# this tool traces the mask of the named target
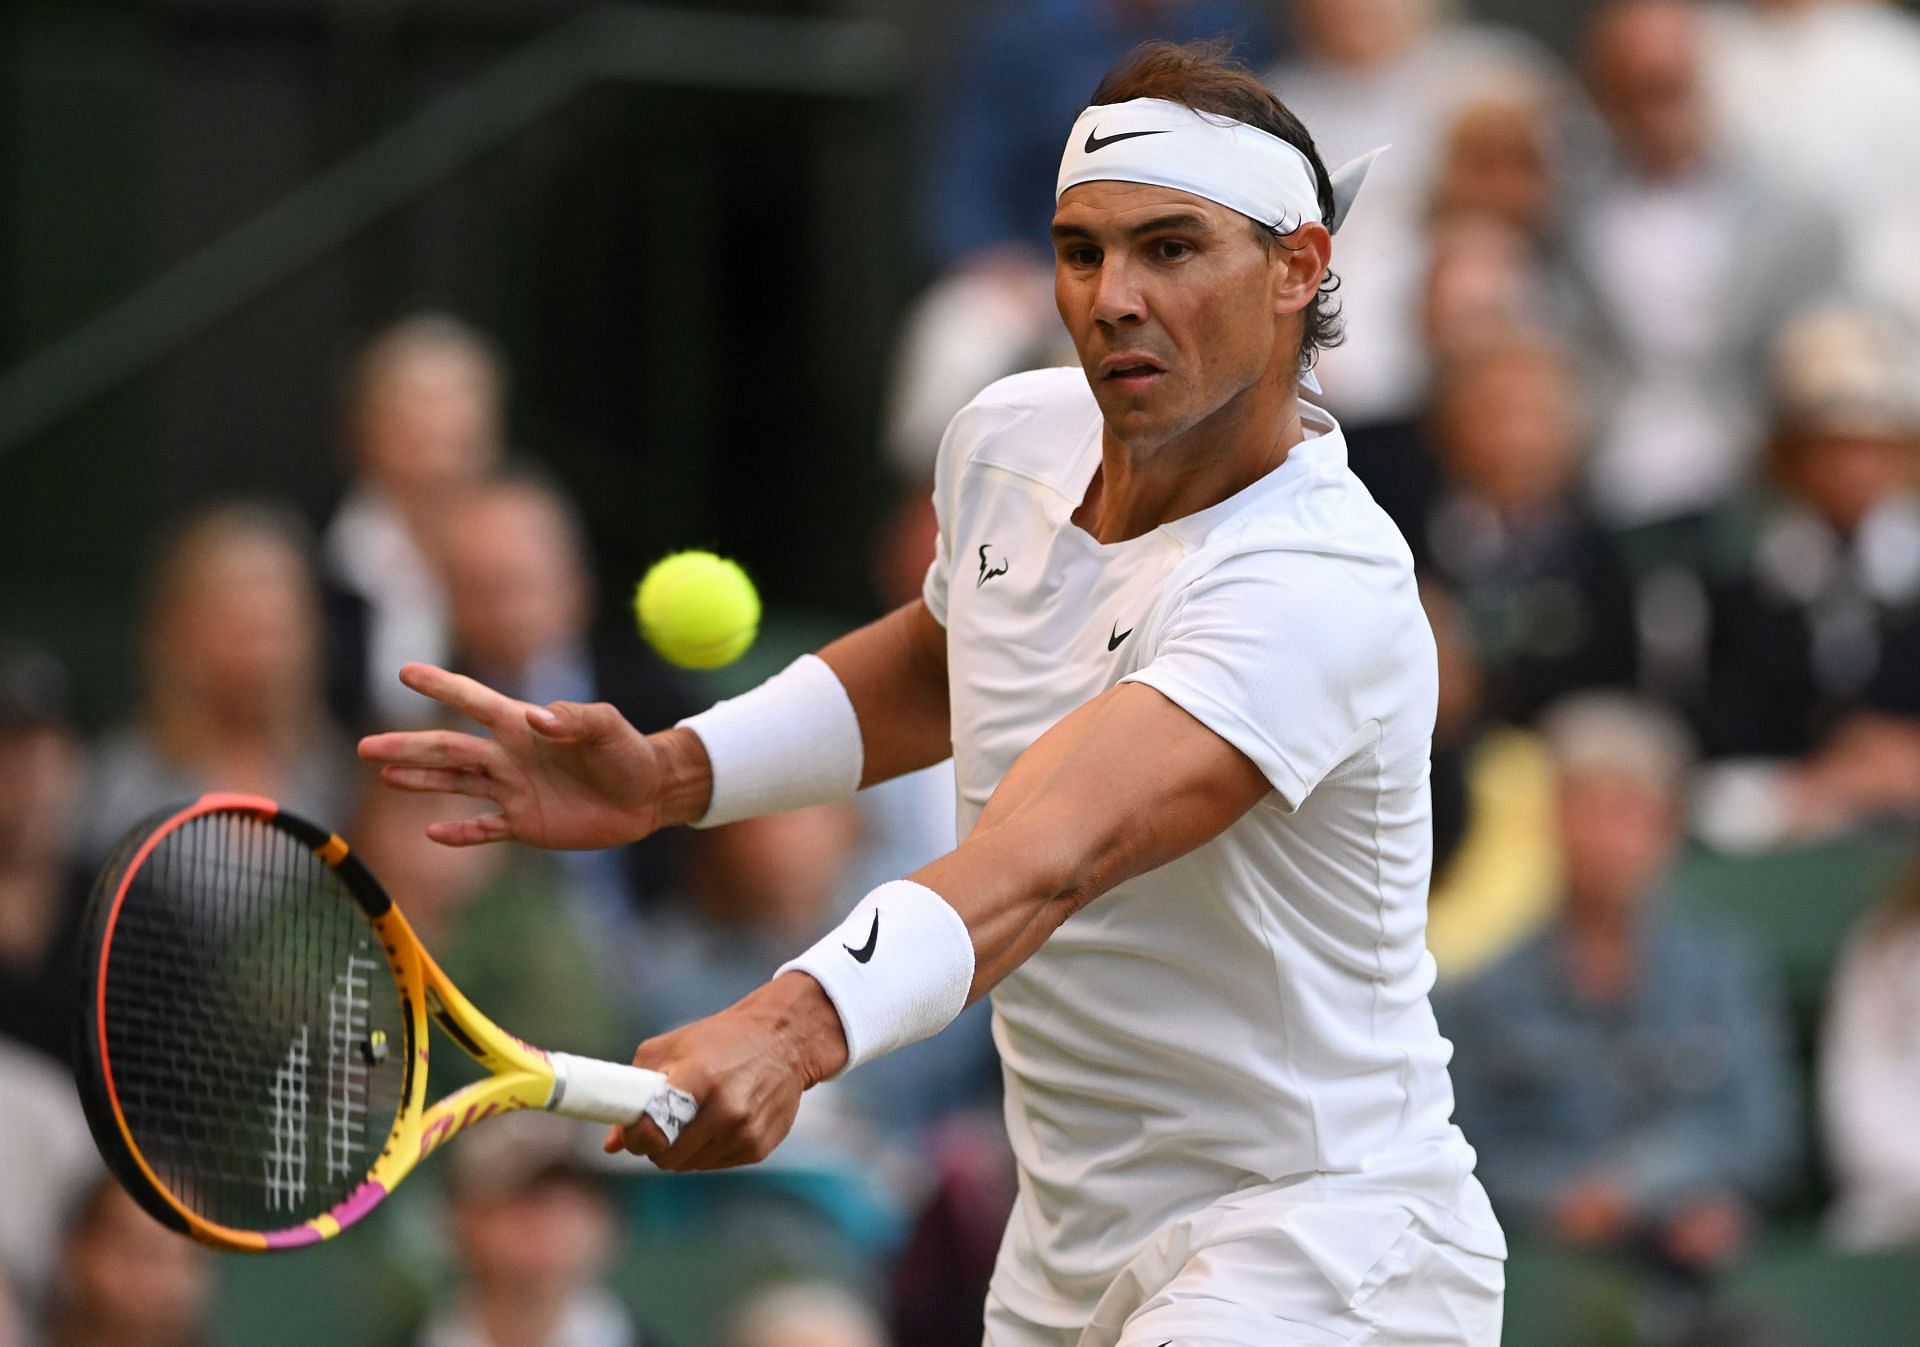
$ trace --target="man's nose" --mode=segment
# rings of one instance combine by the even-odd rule
[[[1096,283],[1093,306],[1093,317],[1098,321],[1110,324],[1122,324],[1142,321],[1145,316],[1144,296],[1133,269],[1124,258],[1110,257],[1103,261]]]

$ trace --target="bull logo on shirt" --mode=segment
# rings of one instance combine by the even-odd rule
[[[978,548],[979,560],[979,575],[976,588],[984,585],[988,580],[1007,573],[1010,564],[1004,557],[993,554],[990,544],[983,544]]]

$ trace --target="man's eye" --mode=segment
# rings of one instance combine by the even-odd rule
[[[1170,261],[1180,259],[1194,252],[1190,245],[1180,240],[1166,239],[1158,242],[1155,246],[1156,255],[1162,260]]]
[[[1078,267],[1090,267],[1099,265],[1101,258],[1099,250],[1091,247],[1077,247],[1068,250],[1066,256],[1069,264]]]

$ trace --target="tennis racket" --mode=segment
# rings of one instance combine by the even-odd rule
[[[255,796],[213,794],[142,821],[121,841],[93,888],[82,955],[81,1094],[94,1139],[112,1171],[141,1205],[165,1225],[216,1247],[242,1251],[290,1250],[331,1238],[364,1218],[429,1154],[474,1122],[517,1109],[544,1109],[575,1118],[626,1125],[651,1116],[671,1141],[695,1112],[695,1101],[654,1071],[542,1050],[508,1035],[471,1004],[437,966],[386,893],[340,838]],[[429,1105],[429,1018],[490,1074]]]

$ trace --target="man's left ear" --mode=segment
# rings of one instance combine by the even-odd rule
[[[1331,235],[1323,224],[1309,223],[1280,239],[1275,251],[1274,300],[1276,314],[1295,313],[1307,307],[1312,301],[1330,264]]]

